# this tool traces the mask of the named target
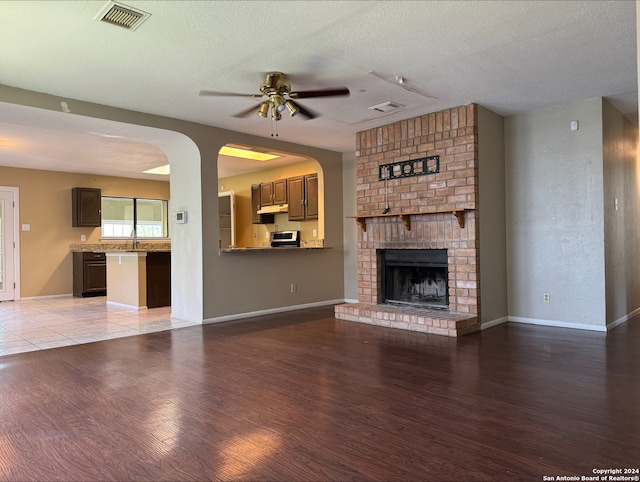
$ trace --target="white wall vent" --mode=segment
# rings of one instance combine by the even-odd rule
[[[105,22],[125,28],[129,30],[136,30],[151,14],[122,4],[111,1],[110,0],[95,18],[98,21]]]
[[[395,102],[389,101],[383,103],[368,107],[369,110],[375,110],[381,112],[388,112],[395,109],[402,107],[403,107],[403,105]]]

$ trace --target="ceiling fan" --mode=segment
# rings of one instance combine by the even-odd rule
[[[296,91],[292,92],[290,83],[286,81],[283,72],[268,72],[265,81],[260,86],[260,94],[245,94],[229,92],[223,92],[204,90],[200,91],[200,96],[216,96],[223,97],[233,96],[259,98],[267,97],[258,104],[246,110],[234,115],[234,117],[245,117],[256,111],[260,117],[268,118],[270,111],[272,120],[278,121],[282,118],[282,114],[286,109],[291,117],[299,114],[308,119],[312,119],[320,115],[306,108],[293,100],[317,97],[346,96],[350,94],[349,89],[345,87],[319,90]]]

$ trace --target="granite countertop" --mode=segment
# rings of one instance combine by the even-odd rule
[[[229,253],[242,252],[269,251],[273,251],[271,252],[282,251],[280,252],[289,251],[319,250],[332,249],[327,247],[315,247],[311,246],[305,247],[288,246],[278,247],[272,247],[241,247],[221,249],[220,252]]]
[[[97,253],[123,251],[152,252],[171,252],[171,243],[166,241],[154,242],[145,241],[143,242],[139,242],[136,249],[133,249],[131,240],[126,242],[94,243],[83,243],[71,244],[69,248],[71,252],[95,252]]]
[[[268,251],[313,250],[331,249],[324,246],[324,239],[317,239],[313,240],[305,240],[301,241],[300,246],[280,246],[276,247],[268,246],[233,247],[225,248],[220,250],[221,253],[234,253],[245,252]]]

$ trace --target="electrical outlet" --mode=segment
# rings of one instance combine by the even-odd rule
[[[543,302],[546,303],[550,303],[550,293],[546,292],[544,293],[543,294]]]
[[[291,283],[290,288],[290,292],[292,293],[296,293],[297,291],[297,285],[295,283]]]
[[[317,229],[313,229],[312,231],[312,235],[313,237],[317,237]]]
[[[86,241],[86,234],[85,236],[84,234],[80,236],[80,240],[83,242]]]

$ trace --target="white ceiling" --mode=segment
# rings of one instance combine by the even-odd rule
[[[125,4],[152,14],[135,32],[94,20],[106,1],[0,1],[0,84],[65,97],[73,114],[73,99],[192,121],[269,138],[273,122],[254,115],[239,119],[232,116],[258,102],[250,97],[199,97],[201,89],[256,94],[266,72],[276,70],[288,74],[294,91],[346,86],[352,91],[350,97],[303,99],[299,104],[322,115],[312,121],[286,115],[277,123],[280,140],[343,152],[355,151],[355,132],[473,101],[505,116],[600,96],[607,97],[626,115],[637,122],[636,1],[202,1],[153,1],[125,0]],[[73,115],[58,115],[48,123],[29,121],[40,116],[30,111],[18,117],[10,105],[0,103],[0,164],[140,177],[139,169],[160,165],[164,155],[157,147],[101,129],[106,121],[81,133],[64,128]],[[367,107],[390,100],[405,106],[383,115]],[[403,76],[405,89],[395,81],[395,76]]]

